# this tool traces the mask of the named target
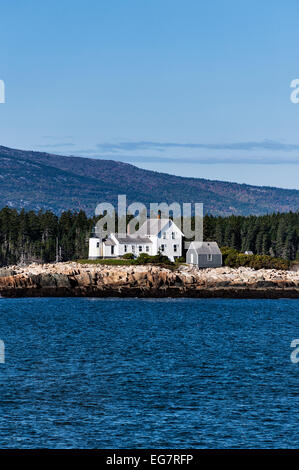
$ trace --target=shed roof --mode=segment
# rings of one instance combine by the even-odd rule
[[[199,254],[221,254],[221,252],[217,243],[218,242],[200,242],[194,241],[190,244],[188,252],[190,250],[194,250]]]

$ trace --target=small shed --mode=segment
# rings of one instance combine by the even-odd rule
[[[195,242],[191,242],[186,255],[186,262],[189,264],[195,265],[201,268],[207,268],[222,267],[222,255],[218,245],[216,242]]]

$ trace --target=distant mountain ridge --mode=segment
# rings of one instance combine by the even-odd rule
[[[0,207],[8,206],[13,208],[31,210],[48,209],[60,214],[64,210],[84,210],[91,215],[99,202],[110,202],[116,205],[118,194],[126,194],[128,203],[135,201],[141,202],[147,205],[151,202],[176,202],[203,203],[206,213],[217,215],[244,215],[277,212],[298,211],[299,203],[299,190],[265,187],[195,178],[182,177],[141,169],[133,165],[116,161],[57,155],[40,152],[18,150],[0,146]]]

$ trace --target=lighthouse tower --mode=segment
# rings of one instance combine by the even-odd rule
[[[102,243],[101,234],[98,232],[96,227],[94,227],[89,239],[89,256],[88,254],[89,259],[97,259],[101,257],[102,255]]]

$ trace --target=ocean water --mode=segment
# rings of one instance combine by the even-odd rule
[[[179,299],[111,299],[65,298],[41,299],[0,299],[0,337],[5,343],[5,364],[0,364],[0,448],[293,448],[299,445],[298,425],[299,397],[299,365],[290,361],[291,341],[299,336],[299,304],[297,300]]]

